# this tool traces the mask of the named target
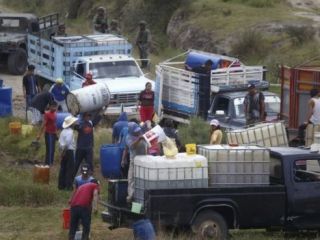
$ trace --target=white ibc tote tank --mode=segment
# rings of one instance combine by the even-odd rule
[[[80,113],[88,112],[100,109],[103,107],[108,105],[110,101],[110,92],[106,83],[98,83],[89,86],[71,91],[67,96],[66,101],[68,109],[69,112],[75,116],[79,114]]]

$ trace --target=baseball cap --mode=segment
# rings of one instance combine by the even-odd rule
[[[249,84],[248,87],[248,89],[252,89],[255,88],[255,84]]]
[[[88,173],[89,169],[88,165],[86,164],[84,165],[82,165],[81,168],[81,173],[86,174]]]
[[[211,125],[218,126],[220,125],[218,120],[214,119],[210,121],[210,125],[213,126]]]

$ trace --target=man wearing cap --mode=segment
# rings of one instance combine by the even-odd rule
[[[211,130],[210,139],[210,144],[221,144],[222,138],[222,130],[221,132],[219,121],[215,119],[214,119],[210,121]]]
[[[88,173],[90,172],[88,164],[83,164],[81,167],[81,174],[79,176],[75,177],[74,182],[74,189],[76,189],[82,185],[87,183],[91,181],[93,179],[95,179]]]
[[[88,240],[90,231],[92,209],[96,213],[98,209],[99,189],[99,183],[96,179],[92,179],[90,182],[82,185],[74,192],[70,201],[69,200],[71,211],[70,227],[69,234],[69,240],[74,240],[77,229],[80,221],[83,227],[82,235],[81,240]]]
[[[104,7],[100,7],[97,9],[97,13],[94,17],[93,22],[94,34],[106,33],[108,29],[108,22],[106,14],[106,9]]]
[[[66,112],[68,111],[65,100],[66,100],[66,97],[70,91],[69,92],[69,88],[64,84],[64,82],[62,78],[57,78],[55,84],[53,84],[49,91],[53,96],[55,101],[58,103],[58,110],[61,111]]]
[[[144,21],[140,21],[139,24],[139,30],[137,34],[136,40],[136,44],[138,48],[140,56],[141,62],[141,68],[144,68],[148,66],[148,56],[149,50],[151,46],[151,35],[150,30],[146,28],[146,22]]]
[[[34,96],[38,94],[40,91],[40,89],[38,81],[35,75],[34,74],[35,67],[34,65],[30,65],[27,67],[27,71],[23,78],[23,91],[24,97],[26,101],[26,111],[27,109],[31,107],[31,108],[32,114],[32,124],[34,125],[36,124],[38,120],[38,116],[31,105],[31,102]]]
[[[126,163],[127,159],[127,155],[129,151],[130,157],[130,159],[128,175],[128,192],[127,201],[128,203],[132,202],[134,191],[134,158],[138,155],[146,155],[147,153],[147,148],[148,146],[142,135],[142,130],[140,126],[136,123],[132,122],[128,122],[128,134],[126,138],[126,146],[122,157],[121,166],[124,167]]]
[[[246,119],[246,124],[249,125],[264,121],[265,121],[265,105],[264,98],[265,100],[263,93],[258,91],[257,90],[254,84],[249,84],[248,87],[248,92],[244,99],[244,111]]]
[[[72,190],[73,177],[74,167],[74,155],[75,147],[74,132],[73,128],[72,128],[78,119],[78,118],[71,116],[67,116],[64,120],[64,121],[62,125],[63,129],[60,134],[59,141],[59,147],[61,154],[61,158],[59,175],[58,182],[58,189],[62,190],[66,189],[67,190]]]
[[[88,86],[96,84],[96,83],[93,79],[93,77],[91,73],[87,73],[85,77],[85,81],[82,83],[82,88]]]

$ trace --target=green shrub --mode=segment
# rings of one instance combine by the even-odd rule
[[[268,55],[268,52],[270,48],[268,41],[265,39],[261,32],[259,32],[253,29],[249,29],[249,30],[243,32],[238,36],[237,40],[233,43],[231,47],[231,51],[232,55],[237,56],[241,59],[246,59],[250,57],[251,56],[258,58]]]
[[[289,36],[290,37],[293,44],[296,45],[301,45],[306,42],[314,39],[315,32],[312,27],[300,26],[289,26],[287,27],[286,27],[285,31]]]
[[[235,3],[243,4],[251,7],[260,8],[268,8],[273,7],[277,4],[280,3],[280,0],[222,0],[222,2]]]
[[[183,124],[179,125],[178,129],[179,133],[179,137],[183,145],[190,143],[203,144],[207,144],[209,143],[210,135],[210,128],[209,124],[200,118],[196,117],[195,118],[191,118],[190,123],[191,124]]]

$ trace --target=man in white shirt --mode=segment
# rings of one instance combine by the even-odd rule
[[[64,119],[63,126],[62,124],[63,129],[60,134],[59,141],[59,147],[61,154],[61,159],[59,175],[58,182],[58,189],[63,190],[72,190],[73,183],[74,161],[75,144],[74,135],[74,130],[72,127],[76,122],[79,119],[72,116],[68,116]]]

